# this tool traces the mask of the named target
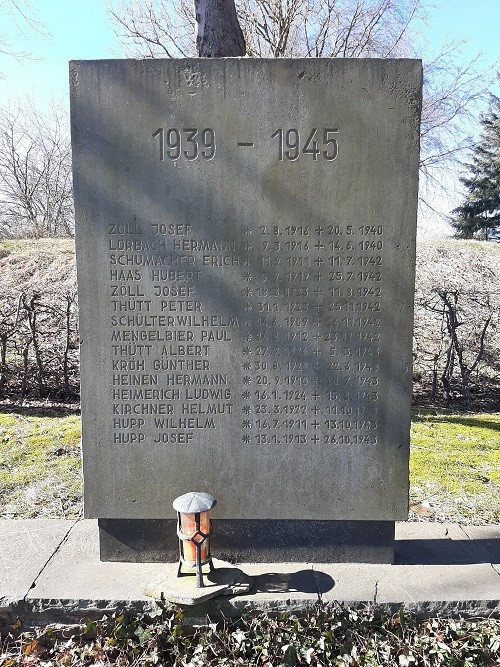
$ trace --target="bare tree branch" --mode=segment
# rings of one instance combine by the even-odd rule
[[[71,154],[66,120],[60,111],[55,110],[49,120],[41,116],[34,110],[26,107],[21,111],[4,113],[0,120],[0,235],[11,237],[27,236],[36,238],[72,235],[74,222],[72,197]]]
[[[252,57],[412,57],[415,27],[424,15],[425,0],[236,0],[236,7],[246,43],[248,55]],[[443,175],[450,166],[455,167],[472,143],[468,129],[477,116],[477,104],[486,98],[489,82],[484,74],[477,71],[477,63],[460,64],[460,45],[446,45],[436,57],[424,65],[424,97],[422,114],[420,167],[423,183],[445,183]],[[194,55],[192,6],[185,4],[186,0],[120,0],[120,5],[112,10],[112,15],[123,36],[125,47],[131,54],[149,57]]]

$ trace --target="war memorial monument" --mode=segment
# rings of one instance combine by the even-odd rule
[[[235,561],[324,561],[393,562],[394,521],[407,519],[412,323],[422,69],[418,60],[324,59],[270,60],[229,58],[225,59],[75,61],[70,64],[75,203],[80,316],[85,516],[99,519],[101,560],[176,561],[177,545],[172,500],[188,491],[207,491],[217,498],[213,552]]]

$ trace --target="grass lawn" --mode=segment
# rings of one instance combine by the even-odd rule
[[[500,523],[500,414],[446,414],[428,410],[415,410],[412,419],[410,475],[412,510],[409,517],[416,520],[456,521],[466,523]],[[81,514],[82,481],[79,444],[80,438],[80,418],[75,415],[58,417],[54,416],[26,415],[21,412],[0,412],[0,516],[7,518],[33,518],[37,517],[74,518]]]
[[[411,430],[410,483],[414,519],[418,516],[469,523],[500,523],[500,413],[470,414],[445,414],[430,410],[414,411]]]
[[[4,518],[76,518],[80,514],[82,502],[82,482],[80,448],[80,417],[75,415],[62,417],[50,416],[27,416],[21,413],[0,413],[0,515]]]

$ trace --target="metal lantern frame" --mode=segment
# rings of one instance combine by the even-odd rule
[[[202,492],[189,492],[175,499],[173,506],[177,513],[177,535],[179,539],[179,564],[177,574],[178,578],[192,573],[181,572],[183,565],[193,570],[193,560],[185,557],[185,543],[190,542],[194,545],[196,552],[196,559],[194,564],[196,575],[196,588],[204,587],[202,568],[208,564],[211,572],[214,569],[210,546],[210,538],[212,534],[212,521],[208,515],[208,532],[201,531],[201,515],[210,512],[216,504],[216,499],[208,493]],[[182,532],[182,515],[193,514],[195,519],[195,531],[189,535]],[[202,548],[208,549],[205,557],[202,561]]]

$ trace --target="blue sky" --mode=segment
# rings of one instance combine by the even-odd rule
[[[37,20],[41,26],[31,25],[8,10],[12,0],[0,0],[0,35],[9,40],[7,45],[0,43],[0,51],[8,49],[14,53],[29,53],[29,58],[19,58],[0,52],[0,108],[14,108],[27,99],[42,112],[48,109],[52,100],[68,105],[68,61],[72,59],[94,59],[123,57],[123,52],[108,14],[106,0],[15,0],[20,6],[32,8],[26,12]],[[500,67],[500,0],[426,0],[426,21],[419,23],[418,42],[415,46],[416,54],[426,60],[438,54],[444,43],[459,43],[458,64],[467,62],[478,56],[477,68],[487,73],[494,83],[496,70]],[[460,193],[452,191],[459,179],[454,175],[449,197],[434,203],[442,212],[448,212],[458,204]],[[491,90],[500,96],[500,89],[495,81]],[[479,124],[471,126],[470,134],[478,133]]]
[[[43,27],[38,31],[21,20],[15,21],[9,9],[9,0],[0,0],[0,35],[7,36],[11,51],[30,53],[32,58],[19,60],[9,55],[0,54],[0,108],[27,96],[43,106],[52,98],[63,100],[67,97],[67,62],[71,59],[89,59],[123,57],[119,42],[115,35],[106,8],[106,0],[31,0],[32,15],[38,18]],[[464,61],[480,54],[480,67],[493,74],[500,58],[499,40],[500,26],[500,0],[430,0],[426,25],[422,25],[420,38],[422,55],[438,52],[444,41],[461,42],[460,53]]]

